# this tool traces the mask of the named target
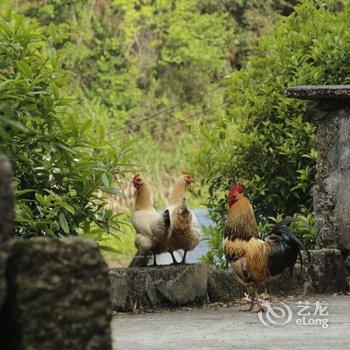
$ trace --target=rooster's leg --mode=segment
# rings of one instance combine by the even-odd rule
[[[154,261],[152,266],[158,266],[157,262],[156,261],[156,255],[153,251]]]
[[[266,309],[261,303],[258,297],[258,294],[256,289],[254,288],[250,288],[252,289],[252,293],[254,293],[254,302],[251,310],[249,311],[254,312],[256,312],[257,313],[261,311],[264,312],[266,311]]]
[[[248,287],[248,291],[250,299],[250,302],[248,308],[243,310],[244,311],[252,311],[255,303],[256,294],[255,293],[255,289],[251,287]]]
[[[182,259],[181,264],[185,264],[186,263],[186,259],[187,251],[184,251],[184,255]]]
[[[173,264],[178,264],[178,263],[172,251],[168,253],[172,254],[171,255],[173,262]]]

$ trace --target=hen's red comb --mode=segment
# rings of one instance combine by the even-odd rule
[[[138,173],[134,175],[132,179],[132,182],[134,182],[140,179],[140,175]]]

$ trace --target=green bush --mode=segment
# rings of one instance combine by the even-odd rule
[[[111,211],[105,209],[105,192],[122,197],[122,193],[112,186],[117,178],[128,171],[132,155],[129,143],[107,136],[103,126],[86,115],[79,115],[75,111],[81,111],[64,92],[70,74],[61,67],[62,58],[57,55],[51,37],[45,36],[36,22],[8,9],[1,12],[0,23],[0,151],[9,157],[14,169],[16,193],[16,224],[14,232],[16,237],[75,235],[82,232],[87,232],[97,226],[109,231],[111,225],[118,228],[119,220]]]
[[[210,196],[209,203],[210,215],[218,225],[218,236],[222,229],[227,212],[226,189],[237,180],[247,185],[247,194],[253,203],[258,221],[262,224],[266,223],[267,217],[276,217],[278,213],[289,216],[300,212],[298,221],[304,228],[312,222],[312,208],[311,193],[315,176],[315,123],[313,118],[315,113],[314,103],[284,98],[284,92],[288,86],[310,84],[341,84],[348,83],[350,79],[350,32],[348,28],[350,17],[349,1],[344,1],[344,9],[340,12],[333,11],[334,1],[315,1],[307,0],[295,8],[295,13],[279,21],[271,32],[260,41],[257,55],[249,60],[246,68],[232,74],[228,79],[230,103],[226,111],[226,117],[219,121],[215,130],[203,131],[204,135],[202,145],[195,158],[194,165],[202,179],[202,184],[208,187]],[[212,254],[221,259],[219,243],[211,246]],[[306,239],[312,243],[314,236]],[[302,224],[303,219],[309,224]]]

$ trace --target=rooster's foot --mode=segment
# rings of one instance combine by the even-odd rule
[[[249,306],[242,309],[241,311],[248,312],[252,311],[253,307],[253,304],[249,304]]]
[[[259,301],[255,303],[251,310],[251,312],[256,313],[262,312],[266,312],[266,307],[262,305],[260,301]]]

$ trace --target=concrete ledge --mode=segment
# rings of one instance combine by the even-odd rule
[[[147,310],[154,310],[158,308],[164,307],[168,308],[187,305],[203,305],[207,299],[207,290],[208,266],[201,264],[191,265],[165,266],[159,267],[131,268],[110,269],[110,274],[112,289],[112,303],[115,311],[132,311],[136,309]]]
[[[201,305],[207,301],[212,302],[232,302],[244,296],[246,289],[235,277],[231,270],[218,270],[212,269],[205,265],[188,265],[184,266],[172,266],[160,267],[112,269],[110,273],[112,288],[112,301],[114,310],[120,312],[138,310],[154,310],[160,308],[170,308],[187,305]],[[311,250],[311,264],[307,263],[306,254],[303,254],[305,264],[300,277],[300,266],[296,265],[293,278],[288,271],[260,286],[260,292],[264,291],[266,286],[267,292],[273,295],[290,295],[324,293],[341,293],[347,291],[348,287],[343,259],[339,250],[332,249]]]
[[[97,245],[91,242],[77,238],[69,238],[57,240],[39,238],[30,240],[17,241],[13,242],[6,269],[7,285],[6,299],[0,315],[0,348],[13,350],[20,349],[107,349],[111,349],[110,321],[112,316],[112,307],[110,303],[110,283],[107,265],[99,253]]]
[[[327,99],[346,100],[350,99],[350,85],[307,85],[303,86],[296,86],[288,88],[285,93],[285,96],[298,99],[313,100],[323,100]]]

